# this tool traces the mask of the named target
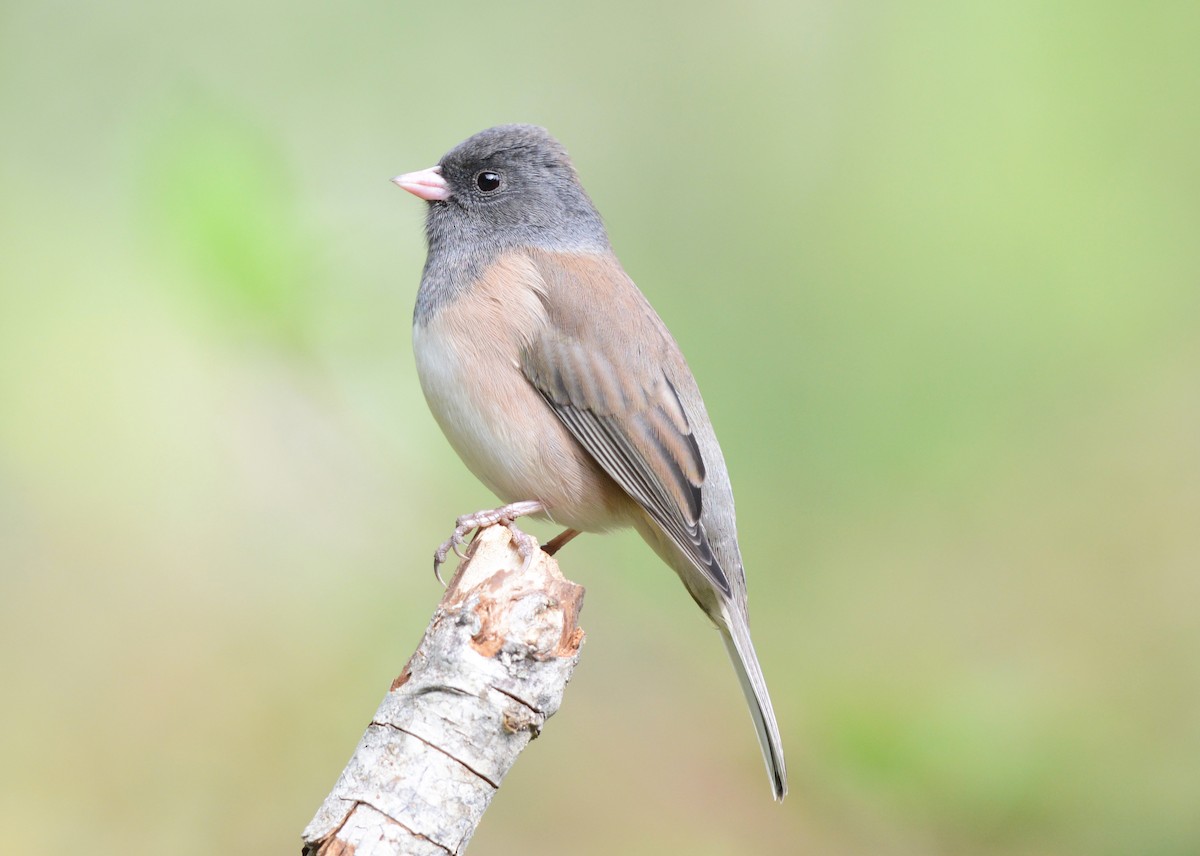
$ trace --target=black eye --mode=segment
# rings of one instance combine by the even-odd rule
[[[501,184],[501,178],[499,174],[491,171],[482,171],[475,178],[476,184],[480,191],[487,193],[493,192],[499,188]]]

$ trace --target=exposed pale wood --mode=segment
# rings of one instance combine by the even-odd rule
[[[444,856],[463,852],[499,784],[518,756],[556,710],[577,661],[584,634],[576,622],[585,590],[563,578],[555,561],[539,549],[526,571],[505,526],[491,526],[478,536],[439,605],[421,643],[385,697],[340,778],[304,832],[304,853],[334,856],[391,856],[397,854]]]

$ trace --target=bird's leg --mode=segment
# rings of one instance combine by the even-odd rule
[[[558,535],[545,544],[542,549],[547,555],[554,556],[556,552],[580,534],[580,530],[567,529]]]
[[[451,550],[462,558],[462,554],[458,552],[458,545],[463,544],[466,533],[501,522],[511,533],[519,554],[525,561],[522,571],[528,570],[535,552],[534,540],[528,535],[515,526],[514,521],[519,517],[544,512],[544,506],[539,501],[520,501],[499,508],[481,511],[457,518],[456,526],[450,538],[435,551],[434,560],[434,572],[438,580],[445,586],[440,574],[440,567],[446,560]]]

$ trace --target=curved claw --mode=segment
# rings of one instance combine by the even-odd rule
[[[450,538],[439,546],[434,555],[434,576],[444,588],[448,586],[440,574],[440,567],[447,559],[451,551],[461,559],[465,558],[458,548],[458,544],[462,542],[464,533],[461,526],[456,527]]]
[[[529,570],[536,554],[535,543],[532,537],[517,527],[512,519],[499,521],[509,530],[518,553],[524,560],[521,571],[522,575]]]
[[[511,532],[519,554],[526,560],[521,572],[528,570],[536,553],[533,539],[514,525],[514,521],[521,516],[540,513],[546,510],[539,501],[524,501],[510,504],[497,509],[482,511],[457,518],[456,525],[450,538],[438,547],[434,555],[434,576],[445,588],[447,585],[440,575],[440,567],[447,559],[451,551],[461,560],[466,558],[458,549],[459,545],[465,543],[465,536],[473,530],[498,523],[505,525]]]

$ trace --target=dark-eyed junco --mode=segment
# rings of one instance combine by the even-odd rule
[[[435,419],[470,470],[509,506],[460,518],[454,538],[439,551],[436,563],[466,530],[531,514],[570,527],[546,547],[554,550],[579,532],[632,526],[679,576],[690,594],[720,630],[746,695],[776,800],[787,794],[786,771],[777,724],[748,629],[745,576],[737,540],[733,497],[724,459],[693,375],[665,325],[623,269],[609,244],[605,228],[563,147],[544,128],[508,124],[482,131],[448,152],[436,167],[395,177],[395,183],[428,202],[427,227],[428,254],[415,308],[413,339],[419,379]]]

